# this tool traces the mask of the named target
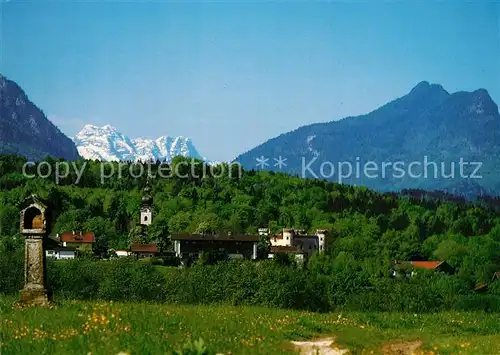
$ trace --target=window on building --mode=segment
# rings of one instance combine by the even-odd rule
[[[144,221],[147,221],[148,219],[148,217],[146,216],[144,216]]]

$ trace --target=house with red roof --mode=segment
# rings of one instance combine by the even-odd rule
[[[95,235],[91,232],[87,232],[83,233],[80,231],[73,231],[69,232],[65,232],[57,236],[58,237],[63,247],[67,247],[72,248],[79,251],[92,251],[92,247],[95,242]]]
[[[452,271],[453,269],[449,264],[444,261],[410,261],[410,264],[416,269],[421,269],[434,270],[447,272],[448,271]]]
[[[139,257],[156,257],[159,253],[158,249],[156,244],[147,244],[133,243],[131,247],[131,253],[136,256]]]
[[[449,274],[454,274],[454,268],[445,261],[396,261],[393,269],[391,272],[391,276],[397,276],[402,270],[411,271],[411,276],[414,276],[417,272],[418,269],[423,270],[433,270],[439,272],[443,272]]]

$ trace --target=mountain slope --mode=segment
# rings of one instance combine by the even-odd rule
[[[14,82],[0,75],[0,154],[13,154],[25,156],[30,160],[39,160],[49,156],[56,158],[63,158],[67,160],[73,160],[80,159],[77,150],[73,142],[66,136],[53,124],[47,119],[43,112],[30,101],[24,91]]]
[[[73,139],[80,154],[87,159],[106,161],[145,161],[154,160],[169,161],[176,156],[184,156],[198,159],[202,159],[193,144],[190,138],[182,137],[172,137],[164,136],[154,140],[150,140],[141,138],[131,139],[118,131],[115,127],[108,125],[101,127],[88,124]]]
[[[486,191],[500,192],[500,165],[497,158],[500,154],[500,117],[498,108],[485,89],[468,92],[449,93],[441,86],[422,81],[406,95],[364,115],[326,123],[312,124],[278,136],[239,156],[235,160],[247,168],[256,168],[257,158],[268,158],[266,169],[285,172],[305,177],[318,177],[350,184],[363,185],[385,191],[409,188],[439,189],[467,195],[476,195]],[[479,172],[473,173],[477,166],[469,163],[482,162]],[[280,167],[276,161],[280,156],[287,161]],[[460,158],[463,164],[460,172]]]

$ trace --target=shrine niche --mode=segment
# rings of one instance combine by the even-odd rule
[[[47,215],[47,205],[39,199],[36,195],[32,195],[26,200],[27,207],[21,211],[20,225],[21,233],[26,235],[31,234],[45,234],[47,231],[47,225],[46,221]]]
[[[44,223],[42,213],[38,208],[34,207],[31,207],[25,212],[23,226],[24,224],[24,229],[28,230],[37,229],[43,229],[44,227]]]
[[[20,232],[25,236],[25,283],[24,287],[20,292],[20,301],[24,303],[43,305],[47,303],[48,299],[46,285],[46,265],[44,245],[44,239],[48,233],[47,226],[47,205],[36,196],[32,195],[27,199],[26,203],[27,207],[22,210],[20,214]]]

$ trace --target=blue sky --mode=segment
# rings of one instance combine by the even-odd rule
[[[289,2],[254,1],[199,2],[131,1],[60,2],[12,0],[1,4],[1,42],[0,72],[21,85],[31,99],[68,135],[75,135],[87,122],[99,125],[111,124],[130,137],[156,138],[161,135],[182,135],[191,137],[202,156],[215,160],[228,160],[275,136],[310,123],[328,121],[368,112],[393,99],[403,95],[421,80],[442,84],[449,92],[486,88],[496,102],[500,104],[500,4],[488,1],[448,2]]]

